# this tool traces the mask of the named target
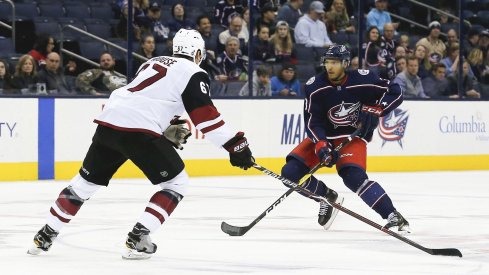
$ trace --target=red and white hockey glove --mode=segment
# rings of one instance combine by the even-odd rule
[[[319,159],[321,163],[323,163],[325,166],[330,167],[334,166],[338,160],[338,152],[332,149],[332,145],[327,141],[323,140],[319,140],[315,145],[315,152]]]
[[[253,157],[246,138],[244,136],[244,132],[239,132],[222,146],[229,152],[231,164],[245,170],[253,166],[255,160]]]
[[[165,130],[163,134],[166,139],[171,142],[174,147],[178,149],[183,150],[183,148],[182,144],[186,144],[187,140],[191,135],[191,134],[190,130],[184,127],[187,123],[186,120],[180,119],[176,116],[170,123],[171,125]]]

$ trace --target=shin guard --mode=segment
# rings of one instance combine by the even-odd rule
[[[342,168],[339,172],[339,174],[343,179],[344,183],[348,188],[354,192],[370,207],[379,214],[382,218],[386,219],[390,213],[392,213],[395,209],[390,198],[380,184],[374,181],[369,180],[367,175],[365,171],[359,167],[351,166]]]
[[[151,198],[145,210],[140,218],[138,222],[140,223],[150,230],[151,233],[158,229],[163,223],[171,214],[177,206],[180,201],[182,200],[183,196],[179,194],[172,190],[166,189],[155,193]]]

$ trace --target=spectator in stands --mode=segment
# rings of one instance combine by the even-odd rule
[[[240,44],[240,40],[233,36],[227,38],[225,45],[225,50],[217,59],[217,65],[222,73],[216,76],[214,80],[225,81],[233,81],[240,80],[242,81],[247,80],[247,69],[244,58],[239,52]]]
[[[487,69],[484,63],[484,58],[482,50],[478,48],[473,48],[469,54],[468,55],[467,60],[474,75],[477,80],[480,81],[483,77],[484,72],[488,73],[487,72]]]
[[[36,61],[31,55],[27,54],[20,57],[18,62],[16,66],[15,73],[12,78],[10,84],[10,89],[5,90],[4,94],[21,94],[35,93],[36,91],[37,76]]]
[[[398,74],[404,71],[407,67],[407,61],[406,56],[401,56],[396,58],[396,70],[397,74]]]
[[[441,63],[445,64],[446,68],[446,73],[447,75],[451,74],[458,68],[459,64],[459,45],[458,43],[454,43],[448,50],[448,55],[440,61]],[[474,75],[472,71],[469,66],[469,76],[472,77]]]
[[[225,47],[224,47],[226,42],[229,37],[235,37],[239,39],[241,48],[240,47],[241,54],[246,54],[247,52],[247,47],[248,39],[249,37],[244,35],[244,33],[242,33],[242,23],[243,19],[239,16],[235,16],[231,21],[228,29],[220,33],[219,36],[218,52],[221,53],[223,52]]]
[[[168,25],[171,32],[176,32],[181,29],[195,29],[196,27],[195,23],[186,18],[185,10],[183,5],[179,3],[173,5],[171,9],[172,13],[172,19],[169,20]]]
[[[457,32],[455,29],[452,28],[447,31],[447,42],[446,40],[445,45],[447,50],[452,44],[456,43],[460,44],[459,43]]]
[[[270,75],[270,69],[262,65],[259,65],[253,74],[252,93],[253,96],[272,96],[271,90]],[[239,92],[239,96],[249,96],[249,86],[247,81]]]
[[[297,79],[296,68],[293,64],[287,63],[283,63],[281,70],[279,71],[277,75],[271,78],[271,88],[272,96],[284,96],[303,97],[300,87],[301,86],[299,80]]]
[[[467,39],[464,39],[463,42],[464,56],[466,56],[470,53],[473,48],[478,47],[479,35],[479,31],[475,28],[471,28],[468,33],[468,35]],[[450,47],[446,48],[449,49],[449,48]]]
[[[235,16],[243,14],[244,8],[242,4],[241,5],[241,0],[221,0],[216,4],[214,9],[215,13],[214,14],[215,22],[225,27],[226,27],[230,26],[231,22],[231,21]]]
[[[406,54],[412,54],[413,52],[413,51],[410,47],[410,39],[408,35],[404,34],[399,37],[399,45],[405,48]]]
[[[489,99],[489,55],[486,53],[483,64],[484,68],[482,71],[481,76],[479,83],[481,95],[482,98]]]
[[[422,85],[424,90],[428,96],[433,98],[445,96],[449,93],[449,83],[445,75],[446,71],[446,67],[443,63],[438,63],[433,66],[431,74],[427,77],[422,80]]]
[[[449,82],[449,86],[450,90],[448,94],[449,98],[460,98],[460,94],[462,98],[480,98],[481,96],[477,89],[477,82],[474,77],[470,77],[469,74],[470,64],[464,59],[463,66],[463,80],[462,89],[463,89],[462,93],[458,93],[458,66],[447,78]]]
[[[417,75],[419,67],[419,59],[415,56],[409,56],[407,59],[407,68],[403,71],[398,74],[394,80],[395,83],[399,84],[403,91],[404,98],[425,98],[429,97],[425,94],[420,77]]]
[[[394,27],[396,29],[398,28],[399,24],[400,23],[393,23],[390,15],[387,11],[388,1],[386,0],[375,0],[375,8],[372,8],[367,15],[367,28],[369,28],[373,26],[377,26],[378,27],[381,34],[383,34],[383,29],[385,24],[388,23],[392,23]]]
[[[79,75],[76,80],[76,85],[79,90],[84,94],[89,95],[108,95],[114,90],[123,86],[126,85],[126,78],[119,74],[114,71],[115,61],[111,54],[107,52],[103,52],[100,57],[100,67],[95,69],[91,69],[87,70]]]
[[[354,71],[359,69],[359,58],[358,56],[354,56],[351,60],[349,69],[350,71]]]
[[[128,41],[127,25],[128,19],[128,11],[127,0],[126,0],[121,9],[121,16],[118,23],[115,28],[115,33],[117,37]],[[140,22],[136,21],[136,13],[138,16],[144,22],[144,18],[139,15],[142,10],[137,5],[134,1],[133,10],[133,22],[132,20],[133,33],[131,39],[133,41],[140,41],[142,33],[144,30],[144,26]]]
[[[278,63],[284,62],[288,62],[293,64],[297,63],[296,55],[293,46],[292,37],[290,33],[289,24],[285,21],[278,21],[276,27],[276,32],[271,36],[270,41],[272,44],[274,49],[275,61]]]
[[[286,21],[289,25],[291,28],[295,28],[296,25],[299,19],[302,15],[302,11],[300,9],[303,5],[304,1],[302,0],[290,0],[283,4],[278,11],[277,21]]]
[[[395,56],[395,50],[399,44],[394,38],[395,33],[395,29],[393,24],[391,23],[386,23],[384,26],[384,31],[382,36],[381,37],[381,45],[382,49],[385,49],[391,56]]]
[[[329,11],[325,15],[325,22],[329,33],[346,32],[353,33],[355,32],[355,28],[352,24],[346,8],[344,0],[334,0]]]
[[[274,52],[274,47],[273,43],[269,42],[269,30],[267,26],[263,25],[257,30],[257,36],[254,37],[253,42],[253,53],[254,61],[271,62],[275,61]]]
[[[440,34],[441,26],[439,22],[437,21],[432,21],[429,25],[429,29],[430,31],[428,36],[421,39],[416,43],[416,46],[421,45],[425,46],[428,50],[427,54],[431,54],[432,52],[436,52],[443,56],[447,55],[446,54],[446,47],[442,40],[439,38]]]
[[[323,3],[319,1],[312,1],[309,7],[309,12],[300,18],[295,28],[294,33],[296,43],[303,44],[307,47],[326,47],[333,44],[330,39],[327,32],[326,27],[323,21],[321,20],[325,12]]]
[[[268,27],[270,35],[274,33],[275,31],[275,20],[277,8],[271,3],[266,3],[261,9],[260,13],[261,15],[256,22],[256,29],[258,30],[262,27],[260,26],[264,26]]]
[[[37,77],[39,83],[45,83],[47,92],[49,94],[70,94],[74,93],[74,89],[67,80],[60,65],[60,58],[59,54],[55,52],[52,52],[47,55],[46,62],[45,66],[39,70]]]
[[[211,30],[212,30],[212,25],[210,21],[210,18],[206,15],[202,15],[198,17],[196,21],[197,25],[197,29],[201,35],[205,43],[206,53],[206,59],[208,59],[214,62],[216,58],[217,51],[218,45],[218,38],[214,36]]]
[[[418,70],[418,76],[422,79],[429,76],[430,75],[431,65],[429,59],[428,49],[423,45],[422,46],[421,44],[416,46],[416,49],[414,55],[418,60],[419,67]]]
[[[140,42],[140,46],[138,50],[137,51],[138,54],[148,59],[150,59],[156,56],[155,49],[156,49],[155,40],[154,36],[151,34],[144,34]],[[134,59],[133,57],[133,73],[137,72],[139,68],[145,61],[135,57]]]
[[[51,35],[47,34],[40,34],[37,38],[35,42],[32,50],[27,53],[32,56],[37,62],[36,63],[37,66],[40,67],[45,65],[45,61],[47,54],[51,53],[53,50],[55,46],[55,41],[53,37]]]
[[[245,7],[243,11],[242,18],[242,28],[241,32],[245,37],[249,37],[250,16],[250,13],[249,8]]]
[[[403,46],[397,46],[395,50],[394,56],[396,59],[400,57],[405,57],[407,55],[406,50]]]
[[[11,76],[10,75],[8,63],[4,60],[0,59],[0,94],[1,94],[10,87]]]
[[[385,65],[385,58],[382,52],[380,35],[378,27],[372,26],[366,31],[366,42],[362,46],[364,50],[365,54],[364,59],[364,68],[367,69],[372,70],[379,74],[382,69]]]
[[[170,28],[162,23],[161,19],[161,9],[160,4],[156,1],[152,1],[150,4],[147,12],[148,24],[147,28],[148,28],[153,36],[156,43],[160,43],[165,42],[168,38],[170,32]]]
[[[487,29],[482,31],[481,31],[479,35],[479,39],[478,44],[479,48],[486,54],[489,49],[489,29]]]

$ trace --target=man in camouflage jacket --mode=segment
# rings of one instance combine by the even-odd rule
[[[95,69],[91,69],[87,70],[79,75],[76,80],[76,86],[83,94],[92,95],[108,95],[114,90],[125,85],[126,85],[126,78],[119,74],[114,71],[115,61],[110,53],[104,52],[100,57],[100,67]]]

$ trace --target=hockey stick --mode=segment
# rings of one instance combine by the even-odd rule
[[[231,236],[242,236],[258,223],[262,219],[287,197],[297,189],[292,186],[271,205],[263,212],[248,225],[243,227],[235,226],[229,224],[223,221],[221,224],[221,230],[225,233]],[[339,144],[334,150],[338,152],[355,137],[357,136],[360,131],[360,127]],[[299,182],[298,186],[301,186],[304,181],[308,180],[319,168],[323,167],[323,163],[319,163],[310,170]]]
[[[462,253],[458,249],[454,248],[449,248],[437,249],[427,248],[411,240],[388,229],[346,208],[339,204],[332,202],[327,201],[325,198],[316,195],[308,190],[303,188],[296,183],[289,180],[255,163],[253,167],[258,170],[281,181],[286,185],[293,188],[297,189],[306,194],[310,195],[310,197],[318,199],[326,202],[335,208],[377,229],[402,241],[429,254],[434,255],[451,256],[455,256],[462,257]]]

